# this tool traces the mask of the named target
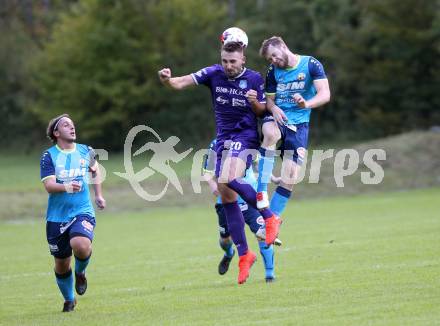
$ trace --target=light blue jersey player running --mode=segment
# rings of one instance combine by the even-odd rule
[[[283,168],[280,185],[276,189],[270,202],[270,208],[278,217],[282,214],[292,193],[294,183],[306,153],[308,141],[309,123],[311,110],[321,106],[330,101],[329,84],[322,64],[315,58],[309,56],[293,54],[281,38],[275,36],[263,41],[259,54],[271,63],[267,72],[265,89],[267,101],[266,109],[272,114],[264,118],[262,130],[264,137],[260,150],[261,157],[259,165],[259,172],[257,194],[257,205],[259,209],[269,206],[267,188],[274,164],[276,143],[281,139],[281,150],[283,154]]]
[[[222,203],[221,198],[218,191],[217,184],[213,177],[215,172],[216,158],[216,138],[209,145],[208,153],[205,157],[203,167],[204,178],[208,183],[212,192],[217,198],[215,209],[218,217],[219,231],[219,244],[224,253],[218,267],[218,271],[221,276],[228,271],[230,263],[235,253]],[[274,252],[273,245],[267,245],[265,242],[265,225],[264,220],[259,211],[251,207],[240,197],[238,197],[238,204],[243,214],[246,223],[257,238],[261,255],[263,259],[265,270],[265,278],[266,282],[271,282],[275,280],[274,265]],[[243,179],[255,189],[257,185],[257,181],[254,174],[252,164],[246,171],[245,177]],[[277,238],[273,244],[280,246],[283,243]]]
[[[95,213],[90,198],[88,183],[94,183],[95,201],[99,209],[105,208],[106,203],[103,197],[100,182],[100,174],[94,151],[91,147],[75,143],[76,136],[74,123],[66,113],[51,120],[47,129],[47,135],[55,144],[43,153],[40,164],[41,179],[46,190],[49,194],[48,205],[46,217],[46,233],[50,251],[55,260],[55,276],[58,287],[65,300],[62,312],[73,311],[76,304],[73,287],[74,281],[71,267],[71,256],[73,251],[75,258],[75,290],[79,295],[83,295],[87,288],[87,280],[85,276],[85,271],[90,259],[95,225]],[[88,179],[90,172],[94,180]]]

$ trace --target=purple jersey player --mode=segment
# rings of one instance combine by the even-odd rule
[[[244,228],[244,219],[237,201],[237,193],[251,206],[256,208],[256,193],[253,187],[241,179],[252,160],[251,154],[257,153],[259,143],[257,129],[257,116],[265,112],[264,81],[260,74],[244,67],[245,59],[243,46],[235,41],[222,45],[221,54],[221,65],[215,65],[199,70],[198,72],[178,77],[171,77],[171,70],[167,67],[158,72],[159,78],[163,84],[177,90],[193,85],[203,84],[210,89],[216,118],[217,142],[216,150],[217,156],[216,175],[229,230],[240,257],[238,283],[243,284],[249,276],[249,271],[256,258],[255,254],[248,249]],[[266,244],[272,244],[277,237],[280,221],[268,208],[259,211],[266,222]]]
[[[254,102],[258,110],[259,105],[265,103],[265,97],[263,92],[264,82],[260,74],[244,67],[238,71],[238,75],[232,78],[226,73],[223,66],[218,64],[202,69],[191,75],[196,85],[203,84],[210,88],[216,120],[217,140],[216,152],[217,152],[216,176],[220,177],[222,153],[225,149],[229,151],[233,157],[237,157],[246,150],[257,149],[259,144],[256,115],[253,109],[253,105],[247,99],[247,90],[256,90]],[[248,168],[252,161],[252,156],[247,158],[243,157]],[[234,69],[231,73],[236,73]]]

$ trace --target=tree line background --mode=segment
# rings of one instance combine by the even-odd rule
[[[46,122],[55,115],[68,112],[77,124],[80,140],[100,148],[120,150],[130,127],[139,124],[146,124],[158,131],[161,136],[178,135],[185,144],[206,145],[213,136],[215,127],[209,92],[202,86],[189,91],[177,92],[165,88],[158,82],[157,69],[171,67],[174,75],[186,74],[219,61],[219,36],[226,27],[237,26],[246,31],[250,41],[246,54],[248,67],[265,74],[267,64],[257,53],[263,40],[273,35],[281,35],[294,53],[313,55],[323,63],[331,85],[332,99],[330,104],[312,115],[311,139],[316,143],[332,141],[370,139],[417,129],[425,129],[440,123],[440,1],[436,0],[241,0],[64,0],[2,0],[0,6],[0,112],[1,116],[0,143],[2,148],[17,146],[30,150],[43,142]]]

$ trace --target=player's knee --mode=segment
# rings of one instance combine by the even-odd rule
[[[84,259],[90,256],[92,249],[91,243],[90,239],[89,239],[85,237],[76,237],[71,239],[71,246],[74,252],[75,256],[81,259]]]
[[[277,135],[270,133],[272,134],[265,134],[263,140],[263,145],[267,145],[264,147],[268,147],[276,144],[279,139],[278,139]]]
[[[275,145],[281,137],[279,130],[276,129],[271,127],[269,127],[263,129],[263,147],[269,147]]]

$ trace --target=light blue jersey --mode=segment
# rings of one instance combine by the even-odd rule
[[[88,215],[94,218],[95,214],[90,198],[88,183],[88,176],[89,168],[96,164],[95,158],[95,154],[92,148],[81,144],[75,144],[74,150],[63,150],[56,145],[50,148],[43,153],[40,164],[40,172],[42,181],[50,177],[55,176],[56,182],[61,184],[76,181],[82,185],[81,190],[75,193],[59,192],[49,194],[47,214],[46,219],[51,222],[68,222],[78,215]]]
[[[292,68],[284,69],[279,68],[271,64],[266,77],[266,95],[275,95],[275,104],[284,111],[288,119],[288,124],[299,124],[309,122],[310,118],[311,110],[299,108],[293,99],[293,94],[298,93],[307,101],[316,95],[316,90],[313,84],[313,80],[327,79],[322,65],[318,60],[312,57],[300,55],[296,66]]]

